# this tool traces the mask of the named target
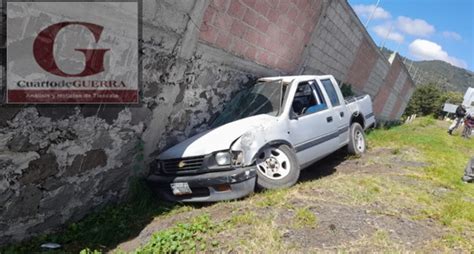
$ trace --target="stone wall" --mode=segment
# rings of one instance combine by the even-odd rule
[[[377,116],[386,119],[399,117],[413,91],[413,84],[399,58],[395,58],[392,64],[380,54],[375,45],[345,0],[294,0],[213,0],[193,1],[152,0],[143,2],[143,40],[140,58],[142,65],[141,103],[136,106],[116,105],[44,106],[30,105],[18,106],[0,105],[0,237],[0,244],[19,240],[57,228],[68,221],[79,219],[96,207],[122,200],[126,193],[130,177],[146,174],[148,164],[163,149],[207,128],[209,122],[222,108],[235,92],[252,83],[257,77],[301,73],[332,73],[342,82],[351,83],[355,92],[367,92],[373,97]]]
[[[5,29],[6,17],[3,6],[3,1],[0,1],[0,82],[5,82],[1,79],[4,77],[4,69],[6,57],[5,47],[6,33]],[[4,91],[4,86],[0,84],[0,105],[3,101]]]
[[[119,201],[126,195],[129,178],[135,175],[146,174],[148,162],[163,148],[174,144],[206,128],[209,121],[222,107],[222,102],[228,100],[232,94],[254,81],[259,76],[276,75],[277,72],[205,44],[198,43],[200,22],[208,5],[208,1],[143,1],[143,37],[141,57],[143,69],[143,80],[140,106],[89,105],[73,106],[44,106],[26,105],[22,106],[2,105],[0,109],[0,228],[0,244],[19,240],[54,229],[68,221],[77,220],[93,209],[106,203]]]

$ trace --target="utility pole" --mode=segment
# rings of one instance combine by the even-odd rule
[[[410,65],[408,71],[410,73],[413,63],[412,59],[410,62]]]
[[[416,68],[415,74],[414,72],[413,80],[415,80],[418,72],[419,68],[414,67]],[[416,84],[416,81],[415,82]]]
[[[420,74],[418,76],[417,81],[414,82],[416,83],[421,83],[422,82],[424,77],[422,72],[420,72]]]
[[[373,17],[375,12],[377,9],[380,2],[380,0],[377,0],[376,6],[375,7],[371,14],[366,22],[365,27],[367,28],[369,23]]]
[[[397,47],[395,51],[396,52],[398,52],[402,43],[401,41],[399,42],[398,43]]]

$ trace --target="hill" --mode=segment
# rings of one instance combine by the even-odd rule
[[[414,61],[402,56],[406,66],[415,82],[417,85],[422,84],[432,83],[436,84],[443,89],[449,91],[457,91],[464,94],[468,87],[474,87],[474,72],[454,66],[446,62],[437,60],[425,61]],[[383,51],[384,55],[388,56],[394,51],[384,48]]]

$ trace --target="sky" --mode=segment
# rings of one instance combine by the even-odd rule
[[[386,47],[397,51],[402,55],[414,60],[442,60],[459,67],[474,71],[474,0],[381,0],[375,12],[377,0],[348,0],[364,26],[373,12],[372,19],[368,24],[367,29],[377,45]]]

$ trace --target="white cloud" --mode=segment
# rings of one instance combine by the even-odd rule
[[[369,18],[372,14],[374,12],[372,19],[387,19],[391,18],[391,16],[389,12],[380,7],[376,7],[376,5],[355,5],[353,8],[359,17]]]
[[[462,40],[461,34],[460,36],[458,33],[451,31],[445,31],[441,33],[443,34],[442,35],[446,38],[458,41]]]
[[[449,63],[455,66],[462,68],[467,68],[467,63],[460,59],[451,56],[445,51],[444,51],[440,45],[434,42],[422,39],[415,39],[409,46],[409,53],[413,56],[418,60],[441,60]]]
[[[397,19],[397,28],[401,31],[407,34],[424,37],[428,36],[435,32],[435,27],[424,20],[420,19],[412,19],[408,17],[400,16]]]
[[[404,40],[404,36],[401,34],[393,30],[393,27],[391,31],[390,30],[390,28],[391,24],[387,23],[383,25],[374,26],[373,30],[379,37],[394,41],[398,43],[402,43]],[[390,31],[390,35],[389,32],[389,30]]]

